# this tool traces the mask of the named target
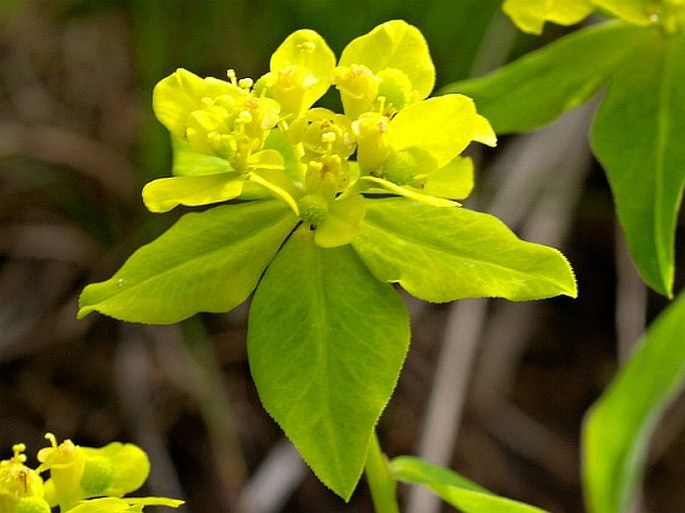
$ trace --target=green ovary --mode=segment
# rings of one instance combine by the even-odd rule
[[[313,228],[314,228],[323,222],[328,215],[329,205],[325,198],[318,194],[310,194],[303,197],[298,201],[298,205],[300,212],[300,216],[303,222]]]
[[[378,96],[385,98],[385,109],[393,112],[397,112],[405,107],[410,103],[412,96],[412,86],[411,82],[405,73],[399,69],[391,68],[386,68],[378,73],[378,76],[381,80],[378,90]]]
[[[379,170],[380,176],[398,185],[406,185],[410,183],[418,172],[418,165],[414,156],[408,151],[392,152],[387,159],[383,163]]]

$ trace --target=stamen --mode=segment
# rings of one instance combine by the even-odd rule
[[[387,122],[383,119],[379,120],[377,127],[379,132],[379,133],[383,134],[383,133],[387,132],[387,127],[388,129]]]
[[[14,462],[20,463],[24,463],[27,458],[23,453],[26,449],[25,444],[21,443],[13,445],[12,449],[14,454],[13,458],[12,458]]]
[[[302,86],[306,89],[310,88],[320,81],[317,78],[311,74],[307,74],[302,80]]]
[[[326,144],[326,154],[331,154],[333,151],[333,145],[336,140],[336,136],[335,132],[330,131],[322,133],[321,138],[322,143]]]
[[[380,108],[379,109],[379,114],[384,115],[385,108],[386,98],[385,96],[378,96],[377,99],[379,103]]]
[[[227,72],[227,76],[232,85],[238,85],[237,82],[237,77],[236,73],[234,69],[228,69]]]
[[[330,132],[325,132],[321,135],[321,139],[323,143],[331,143],[335,142],[336,138],[336,136],[335,132],[329,131]]]
[[[56,438],[54,434],[49,432],[45,434],[44,438],[48,440],[53,448],[58,448],[58,446]]]
[[[238,115],[236,122],[239,123],[244,124],[248,124],[252,122],[253,118],[251,113],[247,110],[242,110]]]
[[[248,77],[247,77],[240,79],[238,82],[238,86],[242,88],[242,89],[249,90],[251,89],[254,83],[253,79]]]

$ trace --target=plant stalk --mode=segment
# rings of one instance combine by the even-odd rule
[[[397,483],[392,477],[388,465],[387,457],[382,453],[375,429],[372,434],[365,466],[365,475],[369,486],[375,513],[399,513],[399,509],[396,492]]]

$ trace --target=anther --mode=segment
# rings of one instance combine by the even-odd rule
[[[247,77],[240,79],[238,82],[238,86],[243,89],[247,90],[251,89],[254,83],[253,79],[248,77]]]
[[[245,124],[247,124],[251,123],[253,119],[252,115],[249,111],[245,110],[242,110],[238,115],[237,122]]]
[[[321,141],[324,143],[334,143],[336,140],[336,136],[335,132],[330,131],[328,132],[324,132],[321,136]]]
[[[227,76],[232,85],[237,85],[237,77],[236,73],[234,69],[228,69],[227,72]]]
[[[13,445],[12,449],[14,454],[13,458],[14,462],[23,463],[26,461],[27,457],[23,453],[26,449],[25,444],[21,443]]]

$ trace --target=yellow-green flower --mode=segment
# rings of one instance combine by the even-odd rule
[[[294,119],[302,114],[324,95],[331,85],[331,76],[335,63],[335,56],[321,36],[313,30],[303,29],[295,32],[286,38],[270,58],[270,71],[258,80],[256,87],[258,92],[262,92],[274,99],[280,104],[284,116]]]
[[[25,465],[26,459],[24,452],[26,448],[24,444],[14,444],[13,449],[13,456],[9,459],[0,461],[0,513],[15,513],[21,502],[20,510],[31,504],[39,508],[49,508],[43,498],[44,493],[43,482],[38,473]]]
[[[495,146],[496,137],[487,120],[478,114],[472,99],[458,94],[450,94],[421,101],[410,105],[391,118],[373,112],[362,114],[352,125],[358,143],[357,158],[363,177],[359,180],[370,187],[376,187],[420,201],[438,206],[451,206],[456,204],[448,200],[462,199],[470,193],[472,182],[470,163],[458,155],[473,141]]]
[[[145,453],[138,447],[132,444],[123,444],[115,442],[101,448],[82,447],[74,444],[70,439],[58,444],[54,434],[49,433],[45,436],[50,441],[50,446],[39,451],[37,457],[40,464],[37,471],[41,473],[49,470],[50,477],[45,483],[45,498],[51,507],[58,505],[63,509],[69,509],[83,499],[100,496],[120,497],[139,488],[147,478],[149,471],[149,462]]]
[[[252,81],[248,79],[237,80],[235,73],[229,69],[229,82],[208,77],[203,79],[184,69],[180,69],[157,84],[153,93],[153,106],[156,116],[170,131],[177,138],[188,143],[193,150],[203,154],[216,156],[226,160],[236,171],[244,171],[255,166],[254,154],[260,151],[269,132],[280,119],[280,105],[272,99],[257,96],[252,90]]]
[[[400,20],[392,20],[378,26],[368,33],[353,40],[344,49],[337,67],[334,72],[334,84],[340,92],[345,114],[354,120],[365,112],[380,110],[382,114],[390,116],[413,102],[424,99],[431,93],[435,82],[435,70],[425,38],[417,28]]]
[[[270,58],[270,70],[253,85],[249,79],[238,81],[232,72],[228,81],[198,77],[183,69],[162,80],[155,88],[153,106],[158,119],[171,131],[174,148],[174,176],[152,181],[143,188],[143,200],[150,211],[163,212],[180,205],[199,206],[236,199],[253,201],[273,196],[285,202],[322,248],[348,244],[358,236],[367,201],[377,193],[395,194],[436,206],[453,206],[470,193],[474,181],[471,161],[459,155],[473,141],[494,145],[497,139],[488,122],[478,114],[472,100],[460,94],[427,99],[435,84],[435,70],[426,41],[419,30],[403,21],[395,20],[382,24],[347,44],[338,62],[322,37],[312,30],[299,30],[287,37]],[[340,93],[344,114],[313,106],[333,84]]]
[[[85,464],[85,454],[81,448],[68,439],[58,444],[56,438],[52,433],[48,433],[45,438],[50,442],[50,446],[39,451],[37,457],[40,464],[37,470],[40,473],[49,470],[50,476],[45,485],[45,495],[50,505],[65,504],[79,500],[79,487]]]

